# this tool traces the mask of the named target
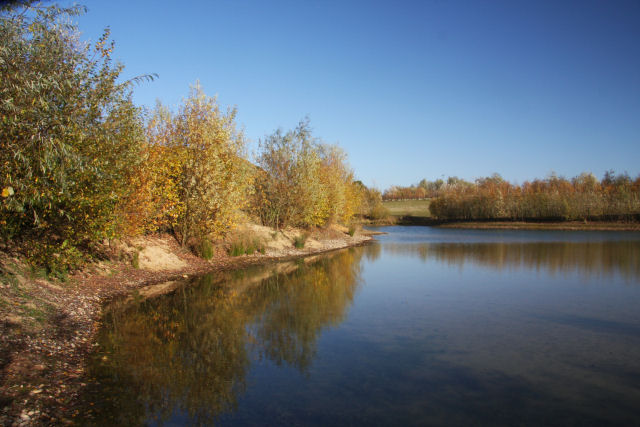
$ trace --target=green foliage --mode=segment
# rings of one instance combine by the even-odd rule
[[[45,271],[47,276],[66,278],[67,271],[78,269],[87,259],[87,254],[72,245],[66,240],[60,244],[33,240],[25,243],[23,249],[34,270]]]
[[[114,46],[107,30],[94,46],[79,43],[77,26],[68,23],[70,18],[83,12],[83,8],[76,6],[70,8],[26,6],[3,10],[0,15],[0,162],[3,168],[0,184],[2,191],[0,210],[1,238],[35,243],[27,248],[27,254],[34,263],[46,265],[50,271],[76,267],[80,258],[79,249],[90,249],[92,243],[118,235],[121,225],[117,210],[119,202],[128,195],[130,172],[140,160],[139,154],[143,136],[139,110],[132,104],[129,87],[132,82],[118,83],[123,67],[119,64],[112,64],[110,57]]]
[[[383,205],[382,196],[381,192],[375,188],[369,188],[360,182],[358,181],[357,183],[362,194],[363,201],[361,207],[361,215],[371,220],[382,220],[388,218],[390,214],[389,210]]]
[[[350,224],[348,230],[348,232],[349,236],[353,237],[354,236],[356,231],[356,227],[355,224]]]
[[[234,257],[236,256],[240,256],[245,254],[245,249],[242,243],[240,242],[231,242],[231,247],[229,251],[229,255]]]
[[[154,76],[141,76],[122,82],[123,65],[111,61],[114,44],[109,38],[108,28],[95,44],[82,43],[72,18],[84,12],[84,7],[43,6],[28,0],[0,9],[0,218],[0,239],[18,243],[33,265],[44,266],[50,274],[77,268],[103,240],[158,230],[173,231],[183,246],[201,236],[222,236],[232,230],[253,189],[256,193],[252,209],[264,223],[278,227],[290,224],[306,227],[326,225],[331,222],[347,223],[360,209],[363,193],[354,182],[343,152],[335,146],[324,145],[312,137],[308,121],[302,121],[296,129],[285,133],[278,131],[263,141],[258,171],[244,159],[245,139],[235,127],[236,110],[221,111],[215,99],[207,96],[197,84],[174,113],[159,105],[146,121],[142,111],[132,103],[131,85]],[[244,242],[242,253],[265,252],[261,242]],[[200,248],[205,259],[210,251]],[[254,187],[254,173],[259,176]]]

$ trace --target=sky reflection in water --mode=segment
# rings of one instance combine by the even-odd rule
[[[424,425],[515,424],[544,425],[636,423],[640,418],[640,233],[443,230],[420,227],[389,227],[377,244],[292,263],[284,263],[218,276],[206,276],[168,296],[138,303],[117,302],[108,309],[100,336],[101,351],[94,357],[90,374],[94,378],[86,395],[87,423],[133,425],[138,424],[311,425]]]

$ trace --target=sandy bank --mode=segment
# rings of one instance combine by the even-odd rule
[[[0,425],[32,425],[71,424],[77,414],[76,399],[83,389],[87,357],[94,347],[103,304],[110,299],[136,290],[147,298],[175,290],[172,282],[204,273],[242,268],[251,265],[301,257],[367,243],[372,240],[371,233],[362,230],[350,236],[345,228],[335,227],[310,233],[302,249],[294,248],[294,239],[303,232],[295,229],[276,230],[256,225],[246,225],[242,231],[258,237],[265,243],[265,253],[232,257],[227,255],[224,244],[219,244],[213,258],[207,261],[180,247],[172,237],[165,235],[133,239],[113,247],[113,256],[107,261],[98,262],[62,281],[51,280],[30,270],[18,257],[12,256],[5,250],[0,252],[0,332],[2,336],[0,343]],[[133,268],[129,254],[137,252],[138,268]]]

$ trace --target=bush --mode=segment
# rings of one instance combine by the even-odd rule
[[[552,174],[545,179],[514,185],[502,180],[498,174],[491,177],[478,179],[475,184],[470,184],[463,187],[447,186],[441,188],[438,196],[431,201],[430,210],[435,218],[446,220],[506,219],[517,220],[527,219],[548,220],[579,220],[603,218],[631,218],[640,212],[640,176],[634,181],[626,174],[617,175],[608,171],[600,182],[591,174],[584,173],[570,180]]]
[[[380,220],[388,218],[390,214],[389,210],[384,206],[382,204],[378,204],[380,205],[377,205],[371,210],[367,216],[371,219],[374,220]]]

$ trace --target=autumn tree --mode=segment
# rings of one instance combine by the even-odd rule
[[[261,141],[257,164],[261,171],[257,174],[255,195],[252,205],[252,210],[264,224],[276,227],[291,225],[304,227],[323,226],[332,222],[347,222],[357,212],[362,201],[362,196],[354,182],[352,173],[346,164],[346,154],[336,146],[323,144],[312,136],[309,121],[305,118],[295,129],[285,132],[279,129]]]
[[[478,179],[474,184],[452,185],[446,183],[430,204],[430,210],[436,218],[450,220],[499,219],[521,220],[526,219],[578,220],[597,219],[628,219],[637,218],[640,214],[640,187],[626,174],[616,174],[612,171],[608,171],[600,182],[591,173],[584,173],[570,180],[552,173],[547,178],[528,181],[519,186],[508,183],[498,175]]]
[[[167,226],[175,231],[184,246],[192,238],[201,239],[211,235],[223,235],[235,225],[239,210],[244,206],[251,183],[251,172],[244,158],[245,139],[235,126],[236,110],[221,111],[215,99],[206,95],[197,83],[191,90],[189,97],[183,101],[176,114],[172,114],[162,106],[157,107],[148,127],[151,172],[153,184],[162,189],[161,195],[157,191],[151,196],[155,226]]]
[[[307,199],[319,183],[312,181],[320,160],[316,158],[308,120],[300,122],[296,128],[285,133],[280,128],[260,141],[260,153],[257,158],[257,165],[263,172],[257,177],[256,188],[256,197],[254,201],[253,208],[263,223],[278,228],[309,217],[301,204]]]

